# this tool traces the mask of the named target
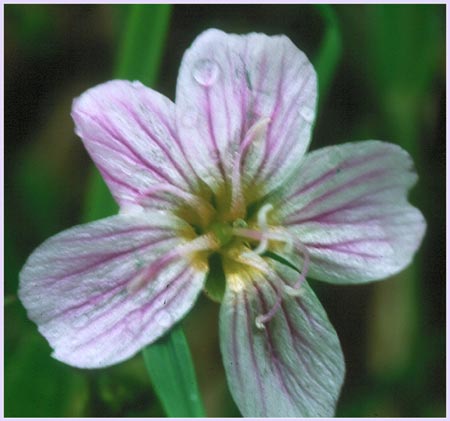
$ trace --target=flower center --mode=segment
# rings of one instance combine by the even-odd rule
[[[146,286],[151,280],[156,278],[163,269],[174,260],[181,258],[188,258],[195,267],[208,267],[209,272],[205,287],[206,294],[215,301],[221,301],[227,284],[232,290],[238,291],[244,289],[257,280],[271,280],[276,286],[276,299],[268,313],[258,315],[255,320],[256,326],[262,330],[278,311],[284,295],[300,295],[302,285],[305,279],[309,264],[309,256],[304,246],[290,235],[285,229],[277,225],[276,218],[270,218],[273,207],[270,203],[245,205],[245,196],[241,194],[237,200],[231,189],[225,187],[215,194],[206,189],[200,194],[185,193],[173,187],[161,186],[153,186],[153,193],[168,193],[179,197],[182,204],[176,213],[192,227],[192,231],[179,234],[185,240],[181,245],[170,251],[136,276],[128,286],[128,290],[132,293]],[[298,281],[292,285],[287,285],[275,271],[274,261],[280,259],[279,254],[289,254],[293,252],[303,256],[302,268]]]
[[[270,280],[277,286],[276,299],[268,313],[259,315],[255,321],[257,327],[262,329],[273,317],[280,306],[283,295],[299,295],[308,269],[309,257],[305,247],[277,223],[272,204],[258,201],[251,198],[264,198],[262,187],[248,181],[244,184],[242,177],[243,165],[250,152],[254,158],[260,140],[264,138],[270,119],[262,117],[250,127],[234,156],[231,170],[221,186],[216,186],[212,189],[204,183],[195,192],[187,192],[172,185],[158,184],[152,186],[143,196],[143,206],[155,196],[162,195],[169,195],[176,198],[180,204],[175,213],[192,227],[191,231],[178,233],[184,242],[179,246],[168,252],[130,282],[128,289],[132,292],[144,287],[175,259],[188,258],[193,266],[210,269],[205,285],[205,293],[215,301],[221,301],[226,287],[236,291],[246,288],[257,280]],[[298,281],[293,285],[287,285],[275,271],[276,261],[292,265],[280,258],[280,254],[289,254],[293,252],[303,256],[302,270]]]

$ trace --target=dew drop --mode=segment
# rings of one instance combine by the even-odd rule
[[[138,335],[141,330],[143,326],[143,315],[141,311],[137,311],[137,312],[129,316],[127,320],[127,328],[129,332],[133,335]]]
[[[308,107],[301,107],[300,110],[300,114],[301,116],[306,122],[311,123],[313,122],[314,118],[314,110]]]
[[[155,314],[154,319],[157,324],[163,328],[167,328],[171,326],[173,323],[171,314],[167,311],[163,309],[161,310],[160,310]]]
[[[219,75],[219,70],[220,72],[219,66],[214,60],[208,59],[201,59],[195,63],[193,73],[194,78],[199,84],[203,86],[208,87],[214,84],[217,79]]]

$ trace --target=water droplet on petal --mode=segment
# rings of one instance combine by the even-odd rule
[[[203,86],[208,87],[214,84],[218,77],[220,71],[219,66],[214,60],[208,59],[201,59],[195,63],[193,73],[194,78],[199,84]]]
[[[138,335],[141,331],[143,327],[143,314],[141,311],[137,311],[129,316],[126,320],[127,326],[128,331],[133,335]]]
[[[308,107],[301,107],[299,112],[301,116],[306,122],[311,123],[313,122],[315,113],[314,114],[314,110]]]
[[[169,328],[173,323],[172,317],[170,313],[163,309],[157,312],[154,317],[155,322],[163,328]]]

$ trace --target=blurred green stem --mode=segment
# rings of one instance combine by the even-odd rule
[[[135,79],[140,81],[144,84],[150,86],[155,84],[159,71],[168,30],[171,12],[171,5],[166,4],[154,5],[137,4],[128,7],[129,11],[125,27],[119,48],[114,74],[116,78],[123,78],[129,80]]]
[[[204,410],[199,393],[191,356],[182,328],[178,326],[171,331],[158,341],[142,350],[146,366],[154,388],[166,412],[167,416],[174,417],[204,416]],[[114,73],[115,78],[131,80],[138,80],[149,86],[154,85],[160,66],[170,19],[171,6],[166,4],[148,5],[139,4],[122,6],[121,11],[128,13],[121,40]],[[118,208],[99,173],[96,169],[89,182],[84,217],[86,221],[97,219],[116,213]]]
[[[318,110],[325,99],[334,76],[336,68],[341,56],[342,45],[341,34],[336,14],[332,6],[325,4],[316,4],[315,7],[321,16],[324,22],[324,34],[318,52],[314,58],[313,62],[318,76],[319,98],[319,103]]]
[[[197,385],[194,368],[192,362],[186,338],[180,325],[173,328],[168,334],[150,346],[146,347],[143,351],[144,358],[147,369],[155,387],[157,393],[167,414],[171,417],[204,417],[205,413]]]
[[[380,126],[384,126],[389,139],[395,141],[410,153],[420,176],[418,184],[413,193],[413,201],[426,214],[427,199],[425,190],[426,178],[421,137],[428,122],[424,117],[429,100],[439,59],[438,39],[440,34],[439,21],[439,11],[434,5],[378,5],[366,7],[368,39],[367,50],[369,56],[367,73],[383,119]],[[414,370],[419,370],[421,366],[417,362],[417,351],[423,345],[421,332],[424,327],[424,307],[428,304],[422,300],[421,286],[422,278],[422,263],[420,253],[407,269],[389,281],[375,285],[372,307],[373,320],[369,330],[369,344],[368,348],[370,360],[369,368],[376,377],[392,381],[409,378]]]

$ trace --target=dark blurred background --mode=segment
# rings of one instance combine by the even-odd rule
[[[385,281],[368,285],[341,287],[311,281],[341,339],[347,366],[347,376],[337,411],[337,416],[362,417],[444,417],[446,412],[445,312],[445,5],[334,5],[329,9],[338,41],[332,52],[339,60],[328,88],[323,90],[311,148],[363,139],[380,139],[400,144],[413,156],[420,180],[412,192],[411,201],[423,211],[428,224],[426,236],[413,265],[401,274]],[[91,371],[72,368],[52,359],[50,348],[27,317],[17,297],[18,272],[32,250],[51,235],[79,223],[85,206],[86,185],[93,165],[74,133],[70,113],[72,99],[94,85],[110,79],[129,5],[4,5],[5,119],[5,301],[5,355],[4,388],[5,417],[75,417],[164,416],[163,411],[152,390],[141,355],[114,367]],[[316,63],[330,22],[319,7],[310,5],[173,5],[158,82],[152,87],[173,99],[178,69],[182,54],[200,32],[210,27],[241,33],[257,31],[273,34],[284,33]],[[218,343],[218,306],[201,296],[198,304],[184,322],[208,416],[240,416],[227,389]]]

